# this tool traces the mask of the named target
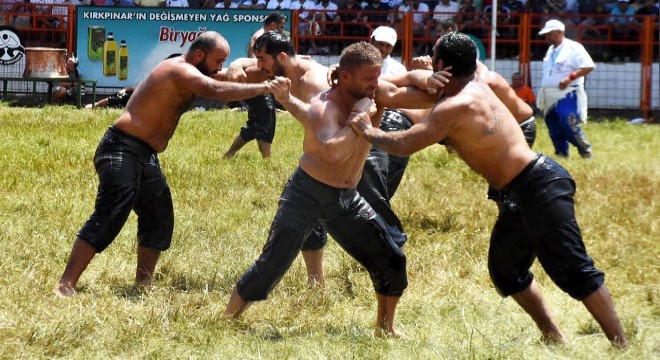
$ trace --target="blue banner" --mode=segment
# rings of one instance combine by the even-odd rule
[[[78,7],[77,12],[77,35],[76,54],[79,59],[78,69],[85,79],[97,79],[97,85],[101,87],[123,87],[136,85],[161,61],[174,54],[185,53],[198,34],[205,31],[217,31],[226,38],[231,48],[230,55],[224,66],[234,59],[247,56],[247,48],[252,34],[263,26],[263,21],[272,10],[146,8],[131,7],[125,8],[91,7]],[[290,29],[290,13],[285,12],[287,19],[286,29]]]

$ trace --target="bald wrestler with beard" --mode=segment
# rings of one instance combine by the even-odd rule
[[[135,211],[138,217],[138,233],[136,285],[146,287],[150,285],[160,253],[170,247],[174,223],[173,205],[169,187],[158,161],[157,154],[165,150],[183,114],[197,96],[227,101],[244,99],[269,92],[276,81],[251,84],[240,84],[214,80],[210,76],[219,71],[230,52],[229,44],[219,33],[208,31],[198,36],[185,54],[159,63],[137,87],[120,117],[106,132],[97,148],[94,161],[99,180],[95,211],[79,232],[63,274],[56,286],[55,294],[59,296],[70,296],[75,294],[78,280],[95,255],[105,250],[115,238],[125,223],[131,211]]]

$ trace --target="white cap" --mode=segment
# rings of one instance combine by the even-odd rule
[[[559,30],[563,32],[565,31],[565,27],[563,23],[561,21],[557,20],[550,20],[546,22],[544,27],[543,28],[539,33],[539,35],[543,35],[552,31]]]
[[[375,41],[385,42],[393,46],[396,44],[397,38],[397,32],[393,28],[385,26],[380,26],[374,30],[371,36]]]
[[[618,2],[624,2],[628,3],[630,1],[628,0],[618,0]]]

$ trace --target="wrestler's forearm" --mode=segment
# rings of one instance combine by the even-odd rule
[[[310,105],[304,102],[292,95],[290,95],[285,98],[280,98],[276,97],[276,100],[288,111],[297,119],[302,122],[307,122],[309,119],[309,109]]]
[[[388,153],[399,156],[409,156],[415,151],[406,145],[405,138],[397,136],[399,132],[385,132],[376,127],[370,126],[365,126],[358,130],[368,141],[379,148]]]
[[[213,98],[224,101],[235,101],[247,99],[261,95],[262,95],[269,91],[268,83],[265,82],[253,84],[247,84],[227,82],[218,82],[214,87],[213,92],[207,95],[199,94],[204,97]]]
[[[427,80],[433,73],[432,71],[423,70],[419,69],[420,70],[413,70],[402,74],[392,75],[382,75],[380,78],[391,83],[397,86],[414,86],[424,90],[426,90]]]
[[[406,87],[388,87],[384,89],[380,86],[376,96],[376,102],[380,105],[389,108],[396,109],[400,108],[419,109],[429,109],[435,105],[437,95],[431,94],[427,92],[413,87],[408,86]]]

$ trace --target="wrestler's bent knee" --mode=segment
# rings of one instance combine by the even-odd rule
[[[265,300],[269,294],[279,282],[294,261],[301,249],[301,245],[304,233],[290,227],[273,225],[269,239],[257,261],[247,270],[237,283],[237,290],[242,299],[246,301],[256,301]]]
[[[171,245],[174,226],[174,214],[171,193],[169,187],[163,189],[163,193],[141,209],[138,218],[138,241],[139,245],[163,251],[168,249]]]

